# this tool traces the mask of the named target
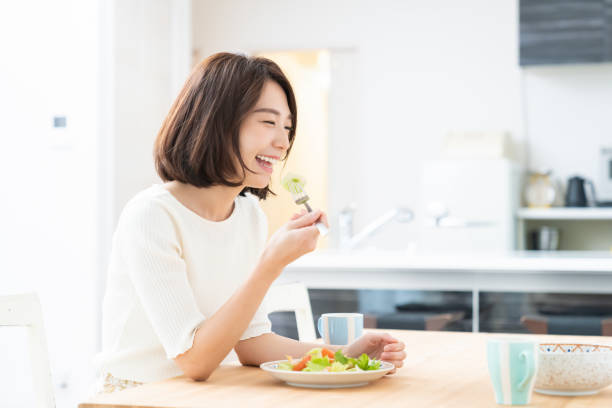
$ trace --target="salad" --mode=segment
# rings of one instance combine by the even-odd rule
[[[291,356],[287,356],[288,361],[279,363],[277,368],[283,370],[309,372],[347,372],[377,370],[381,368],[381,361],[369,358],[367,354],[363,354],[357,359],[345,356],[340,349],[334,353],[330,349],[322,348],[314,348],[309,351],[300,361],[294,361]]]

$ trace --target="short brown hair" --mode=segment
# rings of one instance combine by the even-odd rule
[[[285,154],[286,159],[293,143],[297,121],[297,111],[294,93],[288,80],[276,63],[266,58],[252,57],[229,53],[217,53],[207,58],[194,68],[172,106],[161,127],[154,144],[154,156],[156,171],[163,181],[178,181],[200,187],[207,187],[215,185],[240,186],[246,175],[246,171],[252,172],[243,161],[239,149],[239,131],[241,123],[256,103],[267,80],[272,80],[279,84],[285,92],[293,123],[289,134],[289,148]],[[250,192],[264,200],[271,191],[267,185],[263,189],[247,187],[241,191],[241,195]],[[233,159],[237,157],[242,168],[236,170]],[[242,174],[242,181],[232,182]]]

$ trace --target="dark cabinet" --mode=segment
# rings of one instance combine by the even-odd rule
[[[520,66],[578,63],[596,63],[612,61],[612,0],[519,0],[519,26]]]

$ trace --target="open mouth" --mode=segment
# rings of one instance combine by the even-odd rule
[[[272,173],[274,164],[276,164],[278,160],[275,158],[267,156],[260,155],[256,155],[256,159],[259,165],[268,173]]]

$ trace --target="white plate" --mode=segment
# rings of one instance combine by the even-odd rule
[[[287,362],[287,360],[278,360],[264,363],[260,365],[261,369],[269,373],[274,377],[283,381],[292,386],[311,388],[340,388],[357,387],[366,385],[370,382],[379,379],[394,368],[393,364],[386,362],[381,362],[381,368],[377,370],[349,372],[309,372],[282,370],[277,368],[279,363]]]

